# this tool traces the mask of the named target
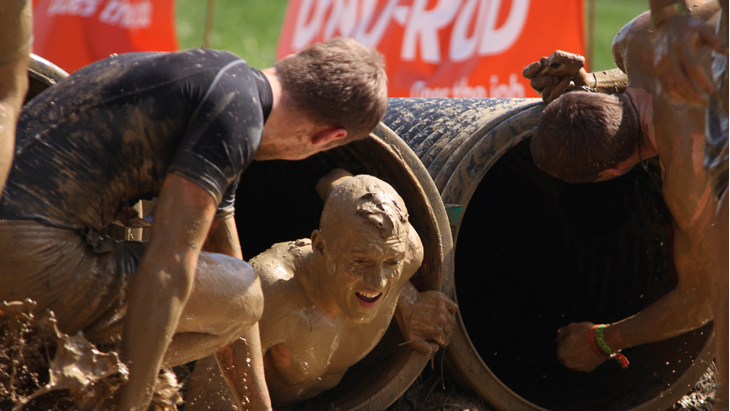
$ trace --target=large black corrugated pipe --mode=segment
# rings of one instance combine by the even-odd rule
[[[369,137],[300,161],[273,161],[255,162],[244,172],[236,197],[236,220],[244,256],[249,258],[265,250],[274,243],[308,237],[318,225],[323,203],[314,189],[317,180],[335,167],[343,168],[354,174],[370,174],[382,179],[392,185],[405,201],[410,221],[419,234],[424,246],[424,263],[411,280],[419,290],[438,290],[450,296],[453,292],[453,250],[448,220],[439,195],[426,170],[409,147],[384,127],[380,127]],[[297,410],[383,410],[401,396],[425,367],[427,358],[402,345],[404,340],[394,320],[387,333],[371,353],[348,371],[338,386],[304,403],[290,408]]]
[[[28,73],[29,87],[25,102],[26,103],[48,87],[56,83],[69,75],[64,70],[39,56],[31,53],[29,62]]]
[[[391,99],[384,123],[411,147],[431,174],[449,215],[455,250],[455,291],[460,309],[459,326],[446,352],[458,377],[499,410],[667,410],[699,379],[712,360],[711,325],[672,339],[624,350],[631,363],[627,371],[611,360],[588,374],[567,370],[557,361],[555,336],[558,328],[572,322],[610,323],[636,313],[672,289],[677,282],[671,261],[671,218],[662,198],[657,166],[652,163],[646,171],[640,166],[625,176],[610,181],[588,184],[567,184],[538,170],[531,159],[529,141],[544,105],[537,99]]]
[[[334,168],[343,168],[355,174],[371,174],[391,184],[405,201],[409,214],[409,220],[420,236],[424,247],[423,265],[411,280],[419,290],[438,290],[448,295],[453,295],[453,249],[448,220],[438,192],[426,170],[412,150],[386,127],[380,125],[368,138],[314,156],[302,161],[276,161],[254,162],[243,174],[236,196],[236,221],[244,257],[250,258],[267,249],[274,243],[309,237],[318,226],[323,203],[314,189],[318,179]],[[386,408],[404,393],[425,367],[428,359],[406,347],[394,320],[385,336],[372,352],[348,371],[338,386],[304,403],[290,408],[298,410],[348,410],[379,411]],[[30,86],[29,100],[68,74],[42,59],[34,58],[29,71]]]

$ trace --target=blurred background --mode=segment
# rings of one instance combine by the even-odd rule
[[[388,93],[392,97],[539,97],[521,74],[522,68],[558,49],[587,56],[587,70],[614,69],[611,53],[611,41],[620,28],[649,7],[645,0],[427,0],[34,0],[34,52],[70,72],[115,53],[138,51],[169,51],[183,48],[206,47],[230,51],[240,56],[252,66],[262,69],[273,65],[276,60],[312,44],[338,36],[351,37],[365,45],[375,47],[384,55],[389,82]]]
[[[210,48],[228,50],[242,57],[252,66],[262,68],[274,65],[277,44],[287,5],[287,0],[216,0],[214,20]],[[594,23],[594,63],[591,67],[592,71],[615,68],[611,54],[611,43],[618,30],[636,16],[649,9],[648,0],[593,0],[595,6]],[[178,39],[181,48],[200,47],[203,42],[207,1],[203,0],[176,0],[176,20]],[[590,0],[585,0],[586,28],[586,37],[588,37]],[[553,0],[543,0],[548,2],[560,3]]]

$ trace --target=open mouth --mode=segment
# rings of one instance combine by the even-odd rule
[[[382,293],[358,292],[356,292],[356,295],[362,305],[366,307],[372,307],[378,304],[379,299],[382,295]]]

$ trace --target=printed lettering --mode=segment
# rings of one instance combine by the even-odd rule
[[[395,9],[400,0],[388,0],[386,5],[381,12],[374,24],[372,23],[379,0],[364,0],[363,7],[363,17],[354,33],[353,38],[362,44],[373,47],[377,46],[380,42],[385,31],[389,24]],[[373,28],[367,29],[372,26]]]
[[[489,10],[487,13],[487,21],[483,31],[478,53],[480,56],[493,55],[499,54],[509,49],[519,37],[524,27],[529,9],[529,4],[530,0],[513,0],[509,14],[504,24],[500,27],[496,29],[496,22],[502,1],[500,0],[491,0]]]
[[[89,17],[95,13],[98,5],[101,0],[52,0],[46,10],[47,15],[77,15],[83,17]]]
[[[501,0],[412,0],[410,5],[402,4],[406,0],[301,0],[295,22],[291,46],[293,50],[299,50],[319,39],[327,40],[336,36],[350,37],[365,45],[377,47],[389,25],[394,22],[405,26],[401,46],[400,58],[404,61],[416,61],[438,64],[447,58],[454,62],[461,62],[475,57],[499,54],[509,49],[520,37],[529,12],[530,0],[512,0],[508,6]],[[451,34],[448,40],[448,50],[443,50],[439,33],[451,25]],[[509,8],[505,22],[498,27],[497,19],[503,6]],[[112,0],[118,3],[128,6],[128,0]]]
[[[324,11],[330,6],[331,0],[303,0],[301,4],[295,25],[294,35],[292,41],[292,46],[295,50],[299,50],[312,43],[313,43],[316,35],[322,25],[322,20],[324,15]],[[312,18],[307,23],[307,19],[311,14]]]
[[[446,97],[465,98],[479,98],[488,97],[503,98],[507,97],[520,98],[525,98],[525,90],[524,85],[519,82],[517,73],[510,73],[508,84],[499,84],[499,79],[496,74],[490,76],[490,82],[489,93],[487,93],[487,88],[481,85],[469,86],[467,77],[463,77],[454,83],[453,87],[427,87],[427,82],[420,80],[415,82],[411,85],[410,92],[410,97],[427,98],[442,98]]]
[[[434,8],[430,10],[425,10],[429,0],[415,0],[411,9],[410,17],[404,33],[401,54],[401,59],[405,61],[413,61],[416,57],[416,45],[418,44],[422,61],[430,63],[440,63],[441,59],[440,42],[439,43],[438,31],[451,23],[455,16],[461,4],[461,0],[440,0]]]
[[[121,27],[126,29],[135,30],[150,27],[152,20],[153,7],[151,2],[147,1],[138,3],[130,4],[128,0],[109,0],[106,4],[99,16],[99,21],[108,24]]]
[[[341,37],[350,37],[357,23],[357,19],[358,15],[357,11],[359,3],[359,0],[334,0],[333,6],[329,20],[326,23],[324,29],[324,38],[329,39],[335,37],[337,32]]]

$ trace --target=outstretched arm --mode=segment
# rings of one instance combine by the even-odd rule
[[[637,314],[615,323],[608,325],[603,329],[604,339],[610,349],[616,351],[630,347],[670,338],[699,327],[712,319],[710,303],[710,280],[705,272],[706,268],[702,241],[694,241],[681,231],[677,231],[674,242],[675,258],[678,276],[678,282],[676,288]],[[602,363],[605,359],[592,351],[588,343],[588,335],[593,323],[585,322],[571,324],[558,330],[558,358],[566,367],[579,371],[589,372]],[[610,354],[602,350],[602,354]]]
[[[122,358],[130,367],[129,382],[122,387],[119,399],[119,410],[146,410],[152,395],[152,390],[166,350],[175,332],[182,311],[191,293],[198,257],[216,209],[215,200],[209,193],[195,183],[174,174],[168,174],[162,187],[152,228],[151,239],[143,257],[131,288],[122,339]]]
[[[409,222],[409,232],[408,249],[403,269],[405,284],[399,295],[395,316],[404,337],[411,348],[425,355],[430,355],[449,344],[449,339],[455,328],[456,323],[455,314],[457,310],[457,305],[441,292],[432,290],[419,292],[408,279],[418,270],[422,263],[423,257],[423,248],[421,240],[414,228]]]

